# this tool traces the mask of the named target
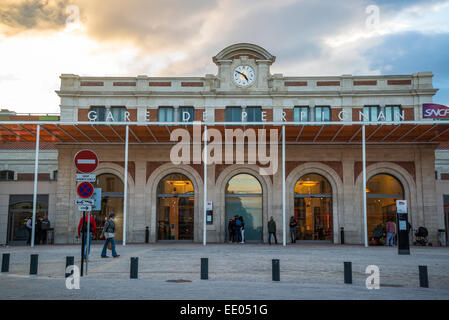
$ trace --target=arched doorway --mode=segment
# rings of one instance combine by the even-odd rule
[[[100,174],[94,184],[95,188],[101,188],[102,192],[101,206],[101,210],[92,212],[95,218],[97,229],[96,239],[99,239],[106,221],[110,213],[114,212],[116,215],[115,220],[116,228],[115,239],[119,241],[123,240],[123,217],[124,195],[124,184],[120,178],[113,174],[106,173],[104,174]]]
[[[296,231],[297,240],[308,240],[333,241],[332,200],[332,191],[330,183],[322,176],[318,174],[307,174],[299,179],[296,183],[294,189],[294,216],[297,223],[297,233]]]
[[[260,182],[253,176],[249,174],[238,174],[230,179],[227,184],[225,194],[225,229],[226,239],[229,239],[228,228],[228,224],[230,219],[235,216],[242,216],[245,224],[245,241],[255,241],[259,242],[263,240],[262,202],[263,194]]]
[[[194,188],[192,183],[184,174],[170,174],[161,180],[158,185],[157,194],[158,201],[157,220],[158,240],[184,240],[193,241],[194,237]]]
[[[379,227],[385,229],[386,222],[391,219],[396,223],[396,200],[404,200],[404,190],[400,182],[394,177],[388,174],[377,174],[370,178],[367,184],[367,188],[366,192],[367,198],[367,229],[369,242],[373,245],[384,244],[384,240],[377,237],[377,231],[375,235],[375,229]]]

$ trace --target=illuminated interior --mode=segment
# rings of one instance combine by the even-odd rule
[[[180,174],[170,174],[160,181],[157,189],[158,205],[158,240],[186,240],[193,241],[194,217],[194,190],[192,182],[184,175]]]
[[[320,175],[316,174],[307,174],[299,179],[295,185],[294,206],[294,217],[297,222],[296,240],[319,240],[332,241],[332,196],[331,187],[328,181]]]
[[[379,227],[385,230],[386,222],[390,219],[396,222],[396,207],[395,200],[404,200],[403,189],[399,181],[391,175],[385,174],[379,174],[372,177],[367,184],[367,221],[368,237],[370,245],[377,245],[384,244],[385,240],[384,238],[374,237],[375,233],[374,234],[375,229]]]

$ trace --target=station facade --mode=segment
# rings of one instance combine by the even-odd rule
[[[117,240],[121,241],[124,227],[127,242],[144,242],[147,228],[150,242],[165,241],[203,241],[205,224],[207,242],[222,243],[229,239],[228,220],[237,214],[245,219],[246,239],[253,242],[268,242],[267,222],[271,216],[276,220],[278,239],[282,238],[284,205],[288,222],[292,216],[298,223],[296,235],[298,241],[341,242],[340,228],[344,228],[345,244],[364,244],[364,232],[361,135],[361,126],[325,124],[338,121],[366,121],[366,161],[367,229],[369,242],[374,245],[373,230],[395,216],[395,200],[403,199],[408,201],[409,221],[413,227],[424,226],[430,231],[430,241],[437,239],[437,230],[446,228],[447,218],[439,209],[441,199],[449,190],[437,190],[435,167],[435,151],[441,142],[449,139],[448,126],[422,125],[406,122],[422,120],[422,105],[430,102],[437,91],[432,84],[433,73],[421,72],[410,75],[296,77],[271,74],[270,69],[276,58],[258,45],[243,43],[226,47],[212,59],[219,69],[216,75],[208,74],[203,77],[87,77],[70,74],[61,74],[61,86],[57,93],[61,99],[60,124],[82,122],[69,127],[57,126],[58,134],[48,129],[48,137],[55,136],[54,145],[57,151],[57,174],[54,222],[56,243],[73,243],[80,215],[74,203],[77,196],[73,158],[80,149],[92,149],[100,158],[96,186],[102,188],[102,210],[93,213],[100,225],[109,213],[116,212],[118,229]],[[291,124],[286,129],[285,162],[282,158],[281,144],[276,145],[278,169],[272,174],[261,174],[260,162],[207,164],[206,177],[203,163],[174,164],[170,155],[176,141],[170,141],[170,136],[176,128],[184,128],[192,134],[192,126],[172,125],[182,121],[215,123],[214,128],[225,135],[225,130],[238,128],[226,123],[237,123],[240,129],[245,130],[258,123],[257,129],[280,129],[279,123],[284,122]],[[95,122],[134,122],[129,128],[127,175],[125,180],[125,126],[96,126]],[[212,214],[208,223],[204,223],[204,199],[211,203]],[[127,218],[124,224],[124,183],[127,179]],[[396,121],[396,127],[375,123],[383,121]],[[249,159],[250,153],[245,148],[245,159]],[[286,193],[285,204],[282,195],[283,186]],[[207,185],[207,200],[203,197]]]

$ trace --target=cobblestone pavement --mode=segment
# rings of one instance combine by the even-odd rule
[[[66,290],[64,277],[66,256],[75,256],[75,264],[80,264],[80,246],[63,245],[27,247],[15,246],[0,248],[0,253],[11,253],[9,273],[0,275],[0,296],[5,299],[81,299],[85,298],[176,299],[390,299],[449,299],[449,247],[411,247],[411,255],[397,255],[397,248],[375,247],[365,248],[361,246],[342,245],[300,244],[286,246],[257,244],[210,244],[205,247],[200,244],[184,243],[160,243],[156,244],[136,244],[116,247],[120,258],[100,259],[102,244],[94,244],[90,255],[88,273],[81,281],[82,290]],[[368,265],[377,265],[380,270],[380,290],[368,290],[365,286],[367,275],[364,271]],[[418,265],[428,265],[430,289],[419,288]],[[352,261],[353,285],[343,285],[343,261]],[[139,280],[129,280],[130,257],[139,257]],[[271,277],[271,259],[280,259],[281,281],[273,283]],[[39,276],[28,276],[31,253],[39,254]],[[200,280],[200,260],[203,256],[209,258],[209,281]],[[186,283],[169,283],[165,281],[178,279],[191,280]],[[45,293],[36,295],[40,291]]]

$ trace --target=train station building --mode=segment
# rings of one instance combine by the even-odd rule
[[[253,242],[268,242],[267,222],[271,216],[276,220],[278,239],[289,242],[288,223],[292,215],[298,223],[296,237],[298,241],[341,242],[341,227],[347,244],[373,244],[373,230],[396,216],[395,200],[407,200],[409,221],[414,229],[424,225],[429,231],[430,241],[437,242],[438,230],[447,229],[447,213],[444,209],[449,203],[449,166],[444,151],[449,140],[449,120],[438,114],[434,119],[425,116],[423,106],[430,104],[437,91],[432,85],[432,72],[419,72],[409,75],[286,76],[271,73],[270,68],[277,59],[265,49],[253,44],[239,43],[225,48],[211,59],[218,69],[217,73],[198,77],[154,77],[143,75],[132,77],[81,76],[74,74],[61,74],[61,87],[57,92],[60,98],[60,113],[56,119],[0,118],[1,174],[7,178],[0,180],[1,243],[19,241],[21,229],[30,213],[30,200],[33,194],[34,148],[39,137],[39,162],[37,180],[37,215],[48,215],[53,226],[55,243],[74,244],[80,213],[75,203],[77,197],[74,160],[75,153],[83,149],[90,149],[98,155],[99,161],[95,186],[102,189],[101,210],[93,211],[100,232],[106,216],[113,211],[117,216],[117,240],[132,243],[143,243],[148,229],[150,242],[167,241],[184,241],[222,243],[228,240],[228,220],[236,215],[244,217],[246,240]],[[19,173],[26,164],[32,164],[33,172]],[[209,154],[206,166],[201,155]],[[436,163],[435,154],[441,154],[441,161]],[[188,158],[179,160],[180,153]]]

